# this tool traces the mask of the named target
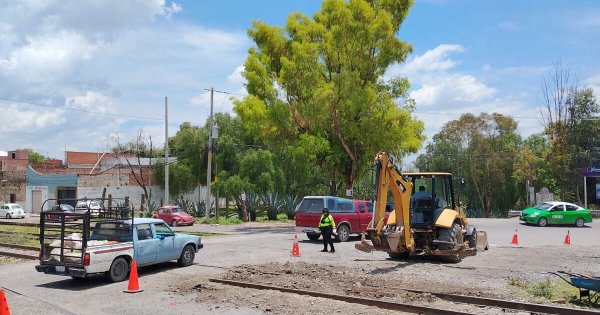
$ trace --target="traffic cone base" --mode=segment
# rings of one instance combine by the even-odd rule
[[[8,304],[6,298],[5,293],[3,289],[0,289],[0,315],[10,315],[10,311],[8,307]]]
[[[565,237],[564,242],[565,245],[569,245],[571,244],[571,240],[569,231],[567,231],[567,233]]]
[[[135,260],[133,260],[131,266],[129,281],[127,290],[124,290],[124,292],[129,293],[133,293],[142,292],[143,290],[139,288],[138,276],[137,271],[137,265]]]
[[[512,238],[511,244],[515,245],[519,245],[517,230],[515,230],[515,232]]]

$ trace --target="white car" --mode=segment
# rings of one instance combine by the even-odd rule
[[[8,204],[1,205],[0,208],[0,218],[4,218],[8,219],[13,218],[25,218],[25,213],[21,205],[14,203],[6,203]]]
[[[84,212],[89,210],[91,215],[94,216],[98,216],[103,212],[105,211],[103,203],[99,200],[81,200],[83,201],[78,201],[75,207],[76,212],[81,213],[82,210]]]

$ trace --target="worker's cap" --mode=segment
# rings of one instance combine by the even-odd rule
[[[325,212],[323,213],[328,212],[328,209],[326,208],[324,208],[322,212]]]

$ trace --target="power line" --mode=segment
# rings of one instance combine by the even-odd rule
[[[80,112],[89,113],[93,114],[111,116],[116,117],[133,118],[143,120],[151,120],[162,121],[164,118],[145,117],[143,116],[129,115],[114,113],[99,112],[95,111],[87,110],[83,109],[71,108],[64,106],[44,104],[27,101],[12,99],[0,97],[0,100],[12,102],[32,105],[59,109]]]

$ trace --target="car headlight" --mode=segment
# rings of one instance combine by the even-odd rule
[[[535,217],[539,215],[539,212],[535,212],[531,214],[531,217]]]

